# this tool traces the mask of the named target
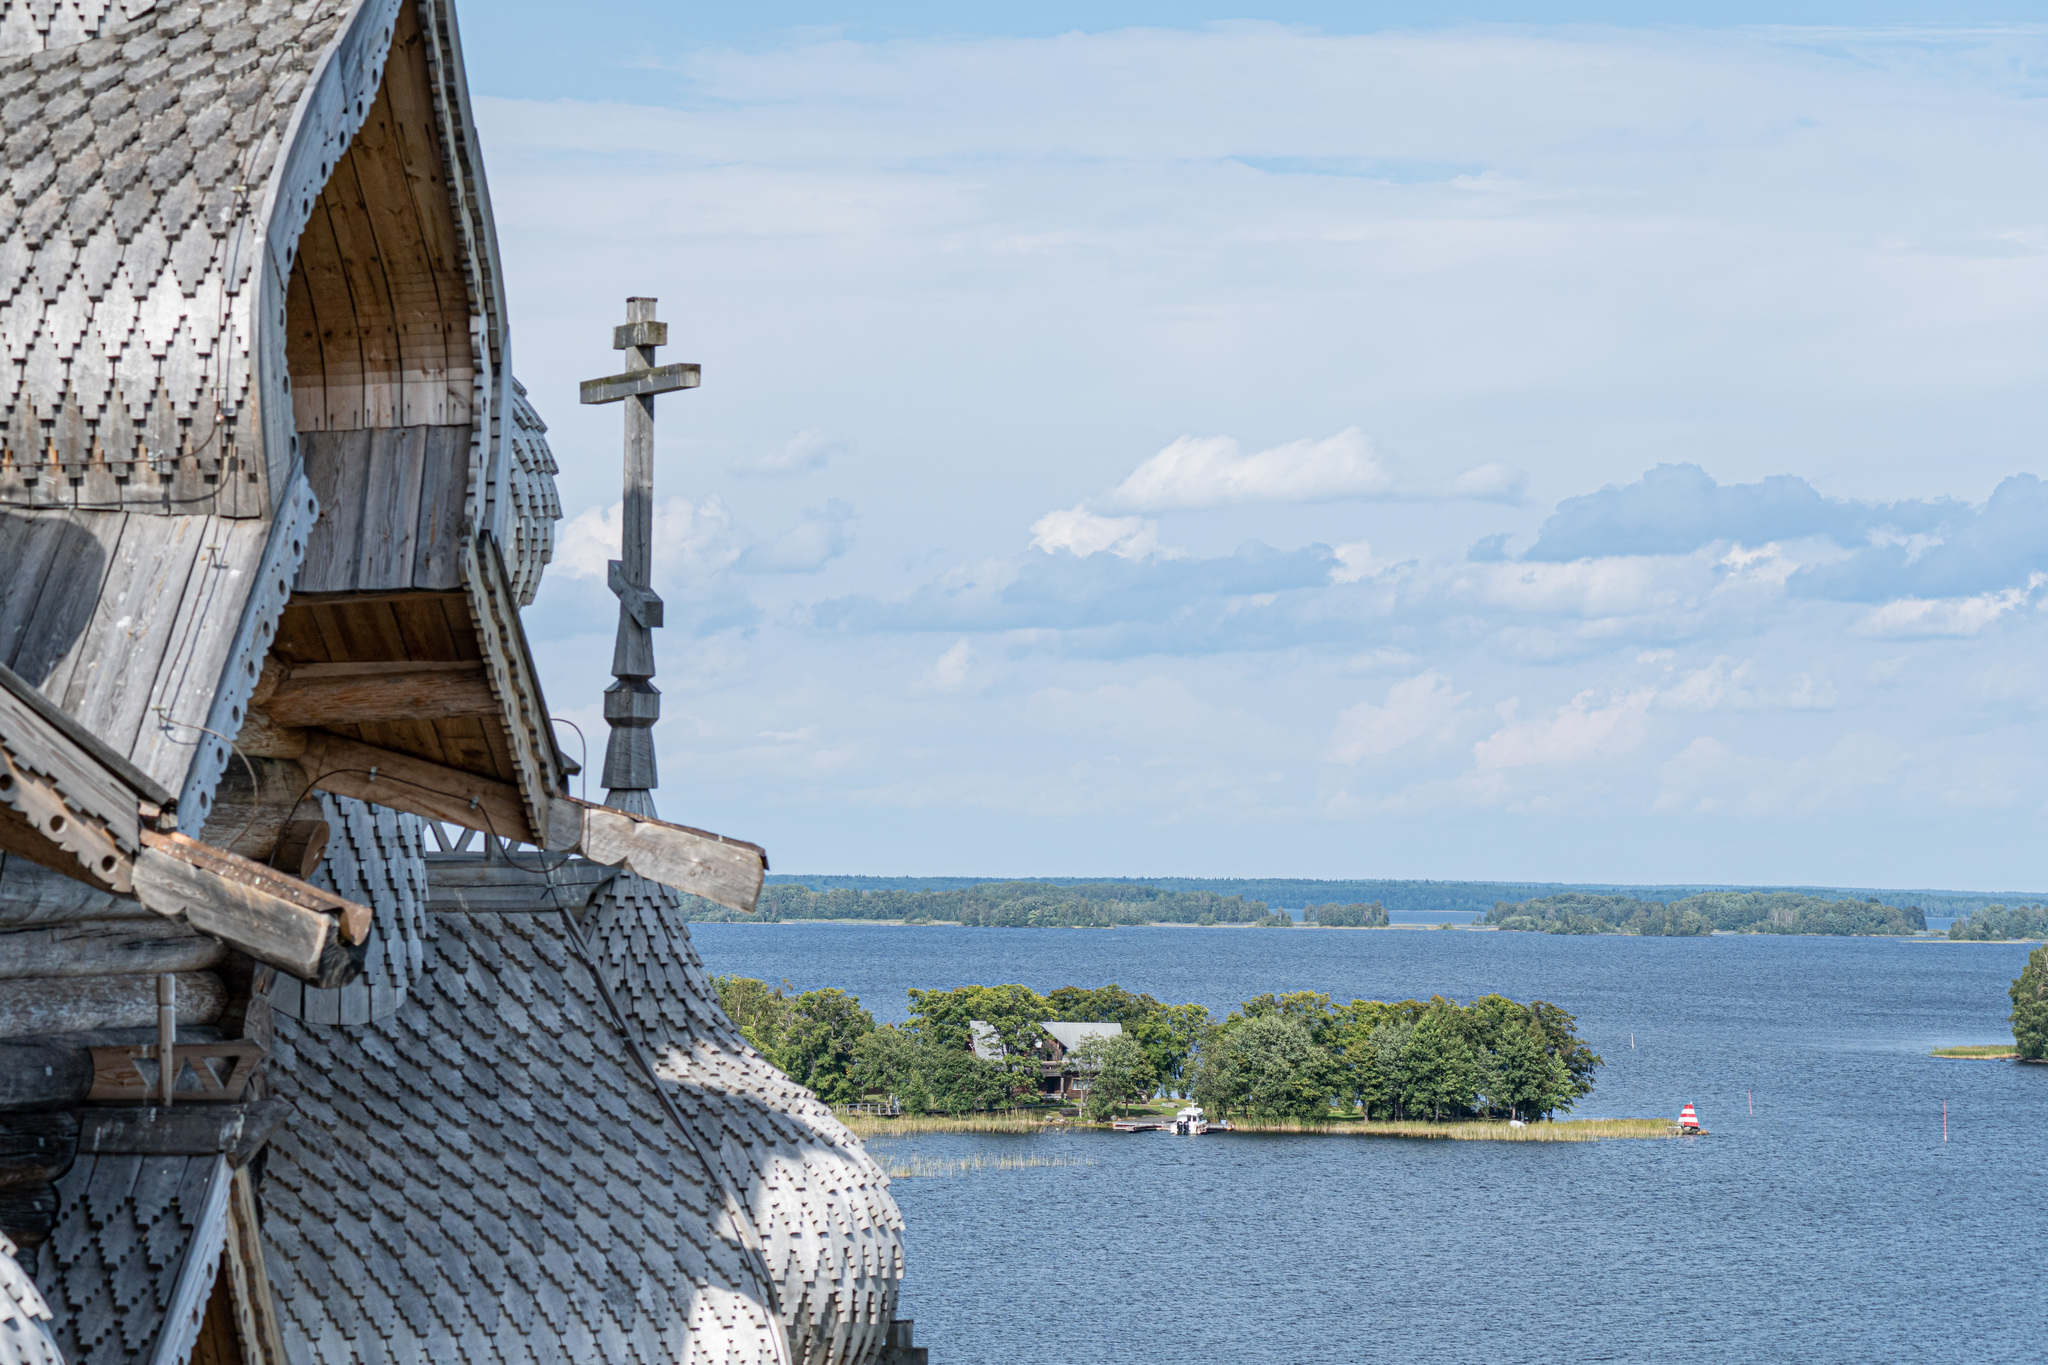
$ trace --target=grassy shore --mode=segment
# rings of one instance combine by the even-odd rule
[[[1504,1121],[1477,1120],[1452,1122],[1400,1121],[1343,1121],[1324,1123],[1233,1123],[1234,1131],[1252,1133],[1314,1133],[1339,1136],[1535,1142],[1665,1138],[1675,1135],[1671,1121],[1662,1119],[1581,1119],[1533,1123],[1516,1129]]]
[[[2017,1059],[2018,1055],[2016,1048],[2012,1043],[1991,1045],[1974,1045],[1933,1049],[1932,1056],[1940,1058],[1984,1059]]]
[[[1504,1121],[1477,1120],[1439,1123],[1423,1121],[1366,1121],[1342,1119],[1316,1123],[1232,1121],[1232,1132],[1239,1133],[1541,1142],[1660,1138],[1674,1135],[1671,1122],[1661,1119],[1571,1119],[1514,1128]],[[1028,1113],[951,1116],[932,1115],[885,1117],[857,1113],[840,1116],[855,1133],[865,1138],[941,1134],[1028,1134],[1055,1131],[1109,1131],[1109,1126]]]

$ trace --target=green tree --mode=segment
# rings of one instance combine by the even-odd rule
[[[1448,1111],[1453,1117],[1473,1107],[1480,1079],[1478,1058],[1457,1007],[1438,996],[1415,1025],[1403,1060],[1404,1106],[1419,1112],[1427,1107],[1433,1119],[1442,1119]]]
[[[972,1022],[981,1021],[993,1030],[998,1057],[982,1060],[1005,1077],[1008,1100],[1036,1097],[1039,1087],[1041,1054],[1047,1041],[1041,1022],[1056,1017],[1049,1001],[1023,985],[990,986],[967,986],[948,991],[910,989],[911,1029],[922,1041],[943,1052],[956,1051],[972,1056]],[[959,1071],[949,1062],[944,1065],[949,1075]]]
[[[1086,1038],[1067,1054],[1089,1079],[1085,1108],[1088,1118],[1099,1120],[1108,1117],[1114,1109],[1149,1099],[1157,1084],[1156,1074],[1145,1048],[1129,1033],[1114,1035],[1097,1035]]]
[[[908,1029],[886,1024],[863,1036],[855,1045],[852,1081],[857,1093],[894,1097],[910,1113],[941,1112],[955,1114],[991,1108],[1008,1100],[1011,1082],[1008,1072],[965,1049],[933,1042]]]
[[[1298,1015],[1262,1014],[1220,1031],[1212,1046],[1217,1054],[1206,1088],[1198,1083],[1197,1100],[1223,1114],[1237,1109],[1251,1116],[1307,1120],[1329,1116],[1330,1099],[1342,1085],[1341,1069],[1328,1050],[1316,1044],[1308,1024]]]
[[[738,1027],[745,1040],[773,1064],[788,1016],[787,981],[778,987],[757,979],[729,975],[712,977],[720,1006]]]
[[[2021,975],[2013,981],[2009,994],[2013,1004],[2011,1019],[2017,1051],[2024,1058],[2038,1061],[2048,1057],[2048,944],[2032,950]]]
[[[837,988],[826,988],[801,994],[789,1003],[777,1049],[770,1057],[781,1070],[830,1104],[849,1103],[858,1097],[854,1077],[859,1040],[876,1029],[872,1016],[859,1005],[858,999]]]
[[[1212,1027],[1212,1020],[1207,1007],[1190,1003],[1166,1008],[1161,1017],[1162,1038],[1156,1051],[1147,1044],[1160,1083],[1168,1087],[1170,1093],[1186,1096],[1192,1084],[1192,1059]]]
[[[1362,1060],[1372,1074],[1355,1083],[1362,1089],[1368,1089],[1375,1100],[1384,1104],[1392,1111],[1390,1117],[1405,1117],[1412,1097],[1407,1068],[1407,1053],[1416,1026],[1409,1020],[1395,1018],[1379,1023],[1372,1028],[1364,1043]]]
[[[1576,1100],[1592,1092],[1595,1072],[1604,1062],[1576,1032],[1575,1016],[1548,1002],[1534,1000],[1528,1007],[1532,1021],[1543,1038],[1546,1049],[1564,1068],[1568,1079],[1554,1102],[1545,1111],[1546,1118],[1552,1110],[1570,1112]]]

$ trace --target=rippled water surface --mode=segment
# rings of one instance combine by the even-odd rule
[[[1673,1116],[1690,1100],[1713,1135],[1699,1140],[1520,1145],[1364,1139],[1083,1134],[876,1141],[883,1156],[1063,1155],[1083,1163],[896,1180],[912,1260],[903,1304],[936,1365],[1009,1365],[1017,1361],[1523,1362],[1676,1359],[1711,1361],[2037,1361],[2048,1357],[2040,1298],[2048,1241],[2048,1067],[1929,1058],[1936,1045],[2009,1040],[2006,988],[2026,960],[2027,946],[1748,936],[1666,939],[1459,932],[1183,929],[1013,930],[789,924],[692,926],[711,970],[853,991],[882,1022],[904,1018],[906,987],[1020,982],[1038,989],[1110,983],[1223,1012],[1252,993],[1312,988],[1346,999],[1501,994],[1562,1004],[1607,1063],[1582,1115]]]

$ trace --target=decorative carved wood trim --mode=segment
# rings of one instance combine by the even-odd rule
[[[244,1098],[249,1082],[268,1053],[260,1043],[248,1040],[180,1043],[174,1047],[173,1063],[177,1068],[173,1093],[177,1103],[238,1103]],[[90,1103],[147,1104],[160,1095],[161,1068],[155,1045],[92,1046],[93,1080],[85,1100]],[[182,1088],[189,1074],[195,1083],[192,1088]]]

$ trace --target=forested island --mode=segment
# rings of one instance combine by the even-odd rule
[[[1091,1077],[1087,1107],[1096,1118],[1161,1092],[1194,1100],[1215,1116],[1306,1121],[1336,1118],[1452,1120],[1482,1116],[1535,1118],[1568,1111],[1591,1090],[1600,1059],[1577,1034],[1574,1015],[1545,1001],[1523,1004],[1492,994],[1462,1005],[1447,999],[1337,1002],[1314,991],[1258,996],[1219,1021],[1200,1004],[1172,1005],[1116,987],[1064,987],[1043,995],[1017,984],[911,991],[908,1023],[878,1026],[856,998],[834,987],[800,993],[751,978],[715,977],[721,1004],[768,1060],[833,1104],[889,1097],[910,1113],[966,1114],[1038,1103],[1046,1022],[1116,1022],[1124,1027],[1121,1036],[1091,1041],[1072,1055]],[[995,1058],[976,1055],[969,1021],[987,1023],[999,1045]]]
[[[2001,904],[1994,904],[1951,922],[1947,936],[1954,941],[2004,941],[2048,938],[2048,905],[2018,906],[2009,908]]]
[[[692,920],[773,922],[813,920],[898,921],[909,924],[956,923],[969,927],[1125,927],[1158,924],[1294,927],[1292,916],[1271,911],[1265,902],[1208,891],[1175,891],[1124,882],[1063,884],[1029,881],[979,883],[958,888],[914,891],[840,888],[816,890],[801,884],[773,884],[764,888],[754,914],[747,915],[689,897],[684,909]],[[1304,922],[1313,927],[1385,927],[1390,919],[1381,904],[1329,904],[1308,906]]]
[[[1481,921],[1503,930],[1572,934],[1621,934],[1651,936],[1703,936],[1716,932],[1818,935],[1906,935],[1926,931],[1926,917],[1920,906],[1895,907],[1876,900],[1836,900],[1794,892],[1719,892],[1703,893],[1667,902],[1625,896],[1566,893],[1514,903],[1498,902]]]
[[[1615,896],[1667,903],[1711,892],[1794,893],[1830,901],[1878,899],[1890,904],[1919,906],[1928,916],[1967,915],[1991,905],[2048,900],[2048,892],[1993,892],[1830,886],[1764,886],[1721,883],[1646,884],[1364,879],[1133,877],[1047,876],[1024,878],[902,876],[774,873],[768,879],[770,885],[800,884],[814,891],[905,892],[954,891],[997,882],[1022,883],[1050,888],[1094,887],[1108,900],[1126,896],[1131,887],[1167,892],[1200,892],[1261,902],[1271,908],[1293,910],[1321,903],[1379,903],[1395,914],[1412,913],[1485,915],[1499,902],[1520,902],[1567,893]]]

